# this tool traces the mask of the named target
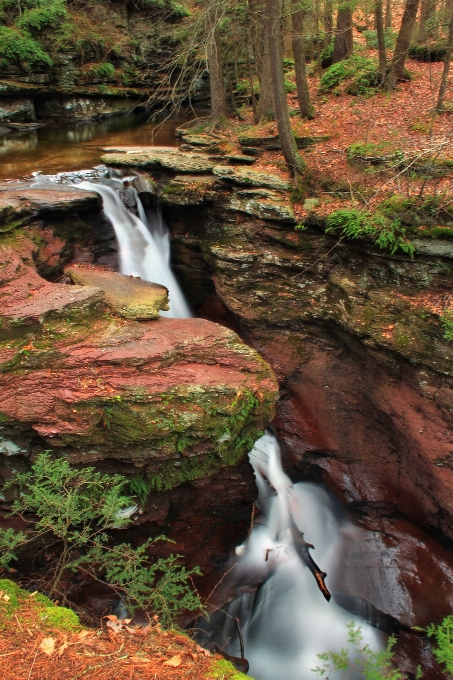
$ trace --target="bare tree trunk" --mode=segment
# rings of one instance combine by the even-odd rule
[[[391,0],[386,0],[385,21],[385,28],[390,28],[392,27],[392,23]]]
[[[405,75],[405,64],[415,23],[420,0],[406,0],[405,10],[402,19],[401,25],[396,44],[394,53],[390,67],[388,82],[388,87],[392,89],[394,88],[398,80],[403,80]]]
[[[420,16],[417,40],[421,42],[425,41],[428,37],[432,36],[433,32],[433,28],[432,27],[427,30],[427,22],[435,15],[436,9],[436,0],[421,0]]]
[[[299,153],[291,126],[290,121],[285,88],[281,46],[281,0],[266,0],[267,20],[267,31],[269,38],[269,49],[271,77],[274,103],[274,107],[281,146],[286,161],[297,182],[297,178],[303,174],[305,165]]]
[[[333,31],[333,20],[332,16],[333,10],[333,4],[332,0],[325,0],[323,21],[324,37],[323,44],[324,48],[328,47],[330,43]]]
[[[292,42],[292,47],[295,64],[297,92],[300,110],[302,117],[310,119],[314,117],[310,103],[310,98],[306,71],[305,54],[305,48],[303,31],[304,27],[304,13],[301,0],[292,0],[292,27],[293,31]]]
[[[338,6],[337,23],[335,34],[333,57],[333,63],[336,63],[350,56],[353,51],[352,15],[352,11],[350,3],[347,0]]]
[[[219,7],[216,0],[206,0],[205,4],[206,12],[206,22],[207,30],[206,43],[208,67],[210,79],[211,109],[213,122],[217,122],[228,115],[226,92],[225,83],[223,73],[221,51],[221,42],[218,28],[220,17]]]
[[[438,97],[436,108],[440,111],[442,109],[448,80],[448,74],[451,61],[453,46],[453,10],[452,12],[449,27],[448,39],[447,46],[447,51],[445,57],[444,65]]]
[[[269,49],[269,39],[267,26],[265,5],[259,0],[256,9],[258,31],[257,35],[258,71],[260,90],[257,112],[258,121],[275,119],[274,110]]]
[[[375,17],[375,23],[377,34],[379,61],[379,71],[381,83],[385,82],[387,65],[386,62],[386,55],[385,40],[383,16],[383,4],[382,0],[376,0],[374,13]]]
[[[292,41],[291,18],[291,0],[283,0],[283,16],[282,20],[283,38],[282,42],[283,44],[283,53],[284,57],[288,58],[292,58]]]

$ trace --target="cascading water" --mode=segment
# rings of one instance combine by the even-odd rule
[[[226,590],[243,593],[225,607],[211,615],[209,622],[197,623],[207,633],[208,638],[231,656],[239,657],[240,647],[236,616],[239,620],[244,641],[245,655],[250,664],[249,674],[257,680],[312,680],[316,677],[311,670],[320,663],[317,654],[327,651],[339,652],[342,647],[347,647],[348,630],[345,625],[355,618],[332,601],[327,602],[298,551],[303,529],[306,540],[316,545],[316,562],[332,576],[335,570],[336,556],[340,553],[343,530],[354,531],[353,527],[337,518],[331,497],[319,486],[309,483],[292,483],[282,469],[279,444],[275,436],[268,431],[255,445],[250,454],[250,460],[254,468],[259,494],[258,504],[262,512],[246,543],[237,550],[239,561],[232,570],[229,583],[223,586]],[[362,620],[358,620],[364,639],[373,649],[379,649],[382,644],[382,635]],[[341,678],[341,672],[334,672],[330,677]],[[255,586],[260,582],[264,583],[256,590]]]
[[[191,318],[191,312],[178,283],[171,269],[170,260],[170,247],[169,234],[163,222],[161,214],[157,211],[148,228],[146,224],[146,214],[140,201],[137,196],[137,202],[142,219],[138,218],[127,209],[116,191],[109,186],[92,182],[84,181],[78,184],[77,188],[96,192],[102,196],[104,212],[111,222],[115,231],[119,246],[120,270],[123,274],[137,276],[147,281],[151,281],[166,286],[169,291],[170,310],[159,314],[173,318]]]

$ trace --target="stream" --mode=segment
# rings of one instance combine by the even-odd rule
[[[256,505],[260,513],[245,544],[237,548],[222,586],[223,591],[234,594],[224,600],[225,604],[206,619],[197,622],[199,642],[235,657],[241,656],[240,630],[243,637],[244,654],[250,665],[250,676],[258,680],[307,680],[316,677],[311,670],[320,663],[316,655],[328,651],[339,652],[348,645],[347,624],[353,621],[361,627],[364,642],[376,651],[384,645],[385,636],[366,622],[338,606],[332,598],[318,586],[311,560],[315,559],[327,588],[338,566],[336,556],[340,554],[345,535],[354,536],[355,527],[348,521],[327,491],[318,485],[303,482],[293,484],[282,468],[279,441],[270,430],[255,443],[249,456],[255,475],[259,498]],[[144,209],[136,194],[139,217],[129,211],[120,197],[122,181],[101,167],[94,173],[69,177],[65,173],[55,176],[37,176],[35,186],[58,189],[63,185],[96,192],[102,196],[105,214],[112,224],[118,241],[120,269],[122,273],[165,285],[169,290],[170,310],[162,314],[175,318],[191,317],[190,308],[171,268],[169,232],[158,209]],[[330,678],[362,677],[349,671],[331,673]],[[100,154],[96,145],[96,160]]]

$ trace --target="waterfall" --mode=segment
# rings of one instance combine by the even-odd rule
[[[148,229],[143,219],[147,216],[137,196],[140,215],[142,219],[138,218],[127,209],[117,192],[107,185],[86,181],[77,184],[75,188],[98,192],[102,196],[104,212],[113,225],[119,247],[120,270],[123,274],[136,276],[148,281],[161,284],[168,288],[170,308],[169,312],[160,312],[161,315],[176,318],[191,318],[191,312],[179,285],[171,269],[170,260],[170,243],[168,230],[163,222],[161,214],[157,212]]]
[[[322,595],[312,574],[299,556],[293,536],[303,530],[307,542],[313,543],[316,562],[327,574],[326,585],[335,571],[336,557],[340,552],[343,531],[345,522],[337,516],[335,505],[328,493],[318,485],[307,483],[293,484],[282,469],[279,444],[275,436],[269,431],[256,442],[249,456],[255,472],[259,495],[258,506],[262,511],[246,543],[236,550],[240,560],[230,572],[230,582],[224,587],[226,591],[242,594],[225,607],[211,615],[210,620],[198,624],[218,646],[232,656],[240,656],[240,646],[235,618],[239,619],[244,640],[245,656],[250,664],[249,675],[258,680],[315,680],[316,676],[311,670],[321,663],[316,655],[326,651],[340,652],[341,647],[348,647],[346,625],[355,617]],[[355,620],[362,630],[365,643],[378,650],[383,644],[383,635],[361,620]],[[350,671],[343,675],[338,672],[331,674],[331,678],[350,677]],[[251,586],[264,582],[257,590]],[[349,533],[355,529],[347,522]]]

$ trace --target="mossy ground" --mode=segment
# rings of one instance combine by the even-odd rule
[[[7,579],[0,579],[0,654],[3,680],[41,680],[47,678],[62,680],[85,677],[94,680],[116,679],[121,680],[158,678],[162,680],[176,680],[182,677],[192,680],[241,680],[246,677],[236,671],[231,664],[218,656],[213,656],[203,650],[186,635],[176,630],[164,630],[156,622],[143,636],[143,629],[137,629],[135,634],[125,630],[115,635],[108,627],[97,630],[84,628],[75,613],[63,607],[56,606],[45,596],[23,590],[15,583]],[[49,647],[49,640],[54,652],[49,655],[42,650]]]
[[[8,579],[0,579],[0,631],[10,625],[10,621],[17,621],[19,625],[28,626],[38,626],[44,629],[72,632],[78,631],[82,629],[78,616],[71,610],[64,607],[55,606],[49,598],[39,593],[31,593],[22,589],[15,583]]]

